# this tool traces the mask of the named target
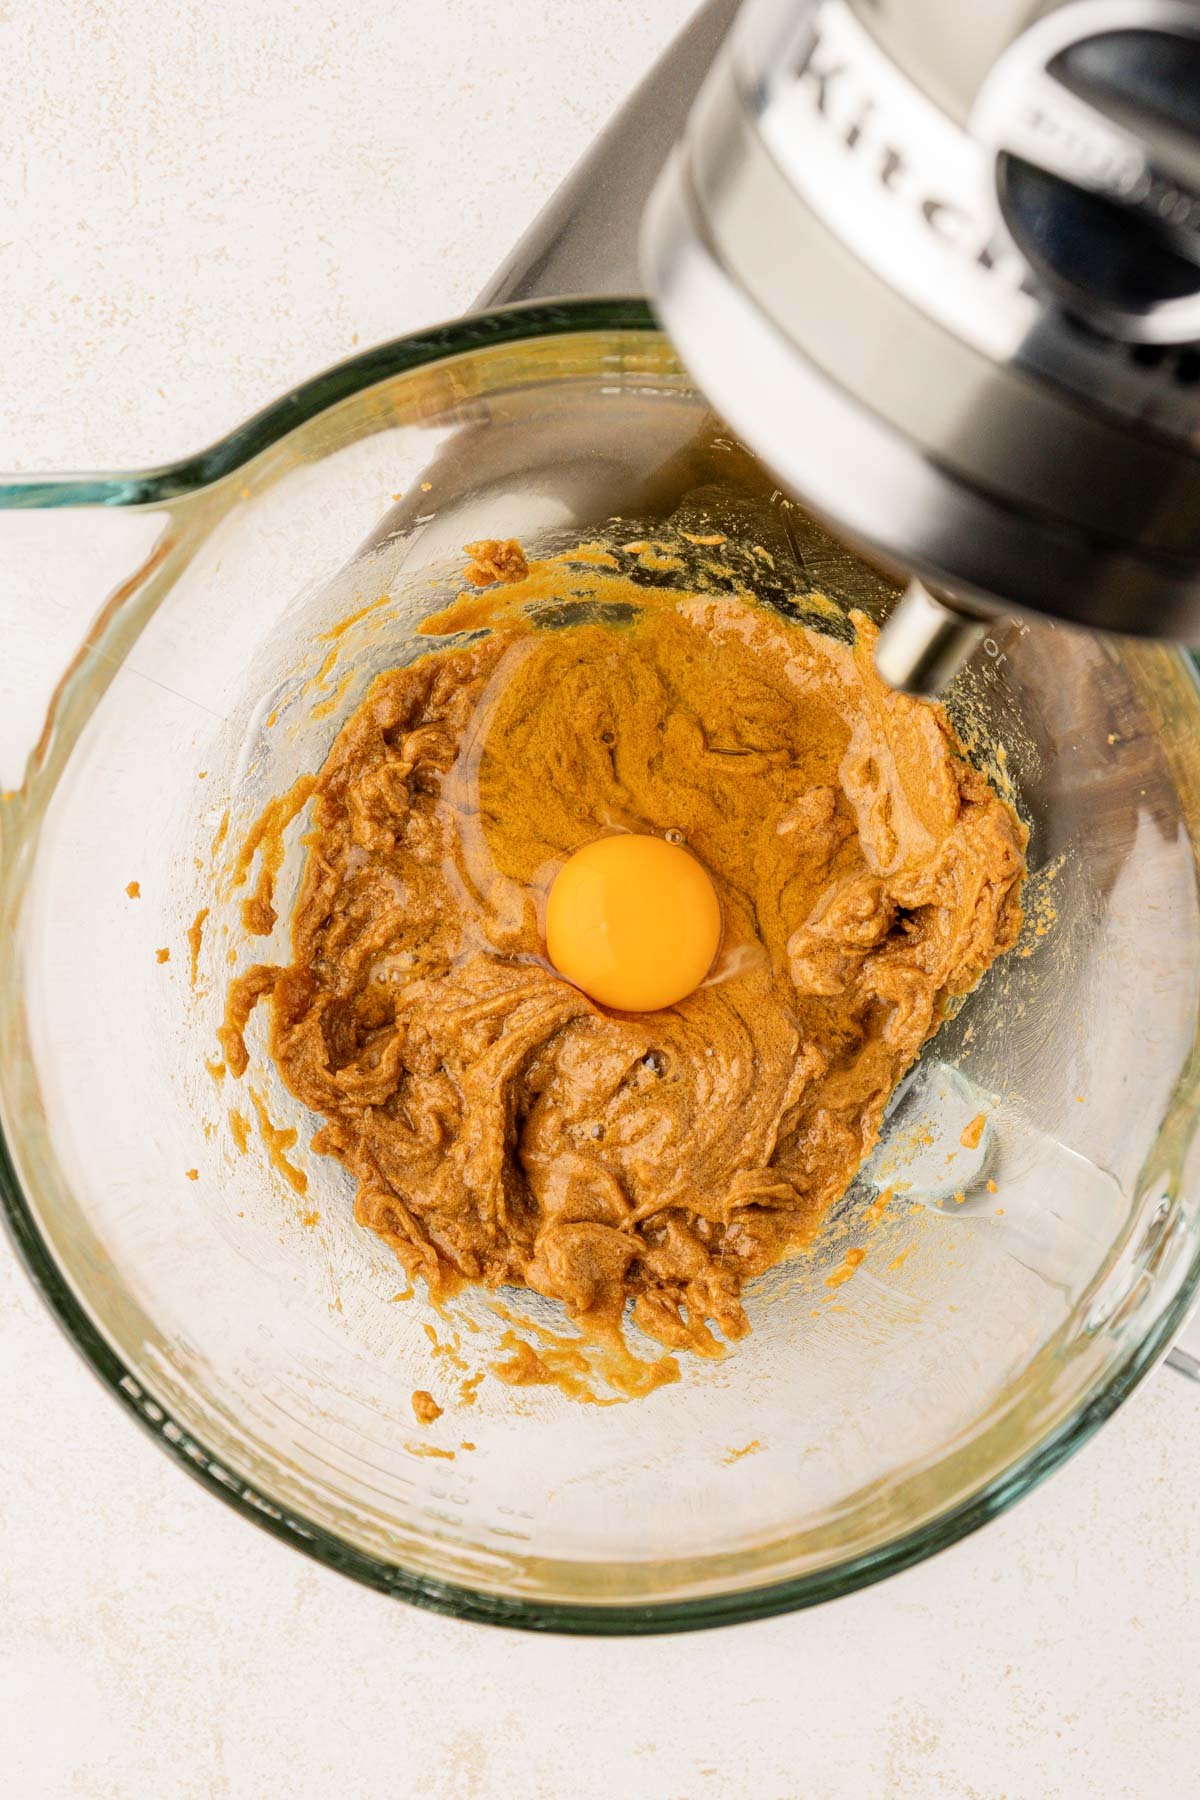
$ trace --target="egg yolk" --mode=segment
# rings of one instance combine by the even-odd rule
[[[597,1002],[623,1011],[642,1012],[668,1007],[684,998],[703,981],[713,962],[721,935],[721,907],[707,871],[687,850],[662,838],[621,833],[595,840],[574,853],[556,874],[547,902],[546,933],[548,955],[558,973]]]

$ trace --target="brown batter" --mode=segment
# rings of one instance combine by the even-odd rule
[[[420,1389],[413,1392],[411,1398],[412,1409],[418,1422],[423,1425],[431,1424],[441,1417],[444,1409],[436,1402],[428,1390]]]
[[[872,625],[858,617],[854,649],[736,597],[682,597],[611,578],[612,594],[639,607],[629,622],[536,630],[518,609],[568,579],[560,568],[508,558],[512,586],[488,636],[381,675],[339,734],[315,783],[300,783],[281,816],[313,796],[313,824],[287,967],[253,966],[232,985],[223,1042],[234,1075],[247,1066],[242,1031],[257,999],[270,997],[270,1050],[291,1092],[326,1119],[313,1147],[340,1160],[358,1181],[356,1215],[440,1294],[464,1281],[525,1286],[558,1300],[585,1330],[614,1342],[628,1300],[640,1327],[667,1347],[712,1350],[711,1324],[732,1338],[747,1330],[740,1294],[747,1280],[807,1243],[874,1143],[889,1096],[954,997],[967,991],[1018,935],[1025,829],[962,754],[941,709],[886,690],[871,666]],[[708,982],[673,1009],[636,1017],[605,1012],[547,965],[540,921],[548,881],[566,856],[598,835],[621,830],[679,834],[712,876],[723,906],[723,943]],[[269,876],[262,877],[246,922],[274,920]],[[479,598],[443,629],[479,622]],[[479,545],[473,570],[506,573]]]

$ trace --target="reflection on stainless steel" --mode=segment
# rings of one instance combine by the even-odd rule
[[[654,65],[593,146],[551,198],[499,270],[480,292],[472,311],[535,299],[594,294],[639,294],[643,289],[637,262],[640,215],[655,180],[686,123],[688,112],[738,9],[739,0],[707,0]]]
[[[875,665],[890,686],[930,698],[939,696],[949,686],[984,634],[984,623],[957,610],[951,603],[933,595],[917,580],[910,582],[885,624],[875,648]]]
[[[1090,0],[1031,8],[1020,0],[981,0],[970,8],[827,0],[749,0],[721,53],[647,213],[643,266],[662,319],[701,388],[787,488],[886,563],[960,596],[1114,631],[1200,642],[1200,353],[1200,270],[1192,253],[1199,238],[1200,31],[1195,8],[1165,0]]]

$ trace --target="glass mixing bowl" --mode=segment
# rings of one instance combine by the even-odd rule
[[[267,1530],[376,1588],[465,1617],[580,1632],[653,1631],[742,1619],[816,1602],[913,1563],[1010,1504],[1092,1432],[1169,1343],[1200,1273],[1195,1151],[1200,915],[1195,864],[1200,706],[1190,666],[1175,652],[1008,622],[983,644],[949,701],[975,754],[1008,778],[1031,829],[1028,922],[1021,943],[946,1025],[898,1096],[881,1146],[809,1254],[759,1280],[747,1297],[753,1332],[718,1362],[684,1358],[682,1381],[630,1404],[578,1405],[551,1388],[513,1390],[491,1379],[424,1433],[414,1425],[409,1396],[486,1365],[504,1325],[485,1296],[466,1296],[446,1318],[405,1284],[388,1250],[353,1224],[348,1177],[307,1150],[313,1123],[281,1087],[255,1039],[251,1079],[309,1183],[299,1197],[256,1137],[239,1153],[229,1111],[252,1113],[241,1086],[208,1073],[233,939],[221,933],[231,901],[212,892],[211,847],[229,810],[228,842],[298,771],[315,768],[371,671],[414,655],[419,617],[456,589],[465,541],[514,534],[535,548],[716,525],[732,562],[755,544],[763,599],[837,630],[839,617],[813,595],[884,612],[894,590],[784,498],[712,418],[640,304],[589,302],[479,316],[362,356],[318,378],[192,462],[134,476],[15,480],[0,490],[4,507],[133,506],[158,521],[152,550],[103,608],[63,678],[22,782],[0,805],[2,992],[0,998],[1,1194],[16,1243],[47,1302],[114,1395],[208,1488]],[[565,1328],[548,1304],[503,1295],[544,1331]],[[202,905],[210,906],[193,985],[185,933]],[[282,916],[302,853],[296,822],[281,876]],[[963,1128],[982,1111],[987,1123],[971,1148]],[[847,1245],[867,1252],[848,1281]]]

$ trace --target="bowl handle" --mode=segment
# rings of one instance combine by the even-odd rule
[[[70,747],[96,694],[110,682],[118,664],[112,653],[98,650],[101,630],[118,610],[125,609],[130,640],[143,625],[147,609],[136,602],[156,585],[152,578],[196,529],[181,507],[147,504],[128,488],[139,477],[3,478],[0,488],[0,797],[11,802],[27,796]]]

